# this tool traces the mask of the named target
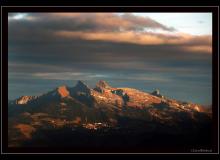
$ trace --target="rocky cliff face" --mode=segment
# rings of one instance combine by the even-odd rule
[[[22,96],[20,97],[13,102],[16,104],[25,104],[29,103],[34,100],[37,99],[37,96]]]

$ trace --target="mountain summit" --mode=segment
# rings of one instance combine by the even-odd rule
[[[112,88],[106,81],[102,80],[100,80],[96,85],[97,87],[109,89]]]
[[[22,96],[20,97],[16,100],[15,101],[16,104],[26,104],[30,102],[31,101],[35,100],[37,97],[38,96]]]
[[[75,92],[79,91],[83,92],[87,92],[86,93],[90,91],[90,89],[85,83],[80,80],[79,80],[76,85],[76,86],[71,89],[75,91]]]
[[[62,98],[69,96],[69,92],[66,86],[61,86],[57,88],[57,91]]]
[[[108,90],[112,88],[108,83],[103,80],[100,80],[100,81],[96,83],[96,87],[93,89],[95,90],[102,93],[106,90]]]

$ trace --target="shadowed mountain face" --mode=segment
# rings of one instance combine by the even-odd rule
[[[40,96],[23,96],[13,101],[9,101],[8,111],[9,137],[8,142],[10,147],[23,147],[27,146],[32,147],[46,146],[85,147],[124,147],[124,145],[131,148],[137,146],[144,147],[159,146],[163,145],[167,146],[172,145],[189,145],[192,147],[195,145],[201,144],[207,147],[211,144],[211,112],[206,110],[201,106],[196,104],[174,100],[162,95],[158,90],[151,93],[144,92],[131,88],[117,88],[111,87],[106,81],[100,80],[94,89],[90,88],[80,80],[75,87],[61,86],[47,93]]]

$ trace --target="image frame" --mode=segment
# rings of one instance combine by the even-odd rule
[[[219,92],[219,53],[219,20],[219,6],[165,6],[167,7],[161,6],[103,6],[52,6],[3,6],[1,8],[2,18],[1,22],[2,26],[1,30],[2,34],[1,41],[2,42],[1,53],[2,84],[1,96],[2,94],[1,109],[1,127],[2,153],[10,153],[8,154],[17,153],[26,153],[30,154],[35,153],[64,154],[81,154],[79,153],[88,154],[94,153],[103,154],[166,154],[214,154],[219,153],[219,98],[218,100]],[[5,93],[8,93],[8,29],[8,13],[11,12],[144,12],[149,12],[212,12],[213,17],[212,22],[212,28],[213,26],[212,35],[212,48],[213,52],[212,57],[212,91],[213,95],[212,99],[213,103],[212,107],[213,121],[213,153],[203,152],[184,152],[174,153],[166,152],[160,153],[153,151],[148,153],[144,152],[130,152],[132,151],[118,153],[113,151],[104,151],[100,152],[82,149],[80,149],[75,153],[74,153],[72,148],[67,149],[65,148],[50,149],[40,148],[10,148],[7,146],[8,124],[8,114],[7,105],[8,95]]]

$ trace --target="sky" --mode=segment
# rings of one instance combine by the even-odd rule
[[[151,92],[158,88],[162,94],[168,97],[180,100],[207,105],[212,103],[212,13],[64,13],[8,13],[8,79],[9,99],[14,99],[24,95],[40,95],[53,89],[61,85],[74,86],[78,80],[82,80],[91,87],[94,87],[98,80],[104,80],[114,87],[127,87],[139,89],[143,91]]]

